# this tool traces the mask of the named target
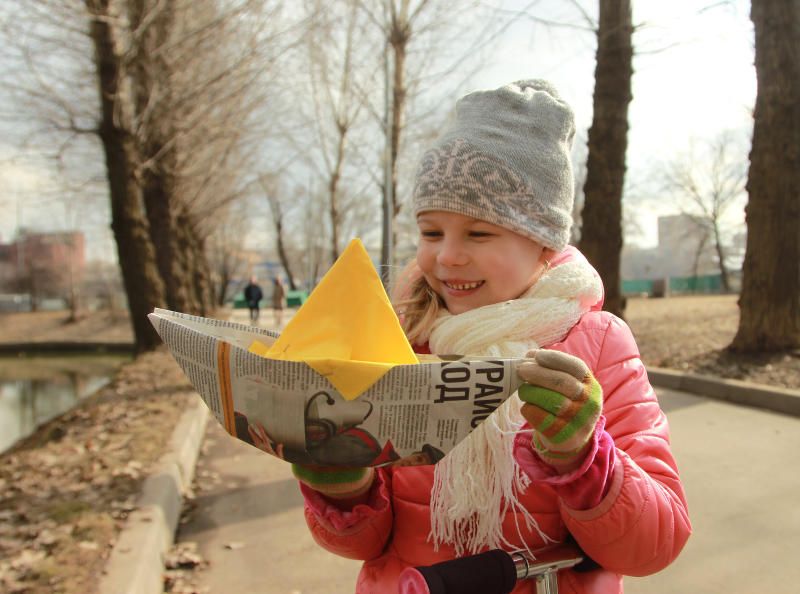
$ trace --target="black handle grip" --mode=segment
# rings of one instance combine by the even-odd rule
[[[515,566],[511,556],[504,551],[497,549],[475,555],[444,562],[433,565],[415,568],[426,580],[430,594],[506,594],[512,591],[517,581]]]

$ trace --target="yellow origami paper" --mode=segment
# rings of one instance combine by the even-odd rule
[[[393,367],[399,364],[415,364],[419,362],[406,337],[380,280],[360,240],[354,239],[327,273],[275,342],[270,347],[256,341],[250,347],[251,352],[268,358],[304,362],[328,379],[346,399],[352,400],[365,391]]]

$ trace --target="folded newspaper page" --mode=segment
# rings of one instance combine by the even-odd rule
[[[417,357],[409,343],[369,256],[359,240],[353,240],[279,335],[250,326],[156,309],[149,319],[208,406],[229,434],[294,463],[351,466],[382,465],[400,460],[437,462],[520,386],[515,369],[517,360],[461,357]]]
[[[412,456],[422,456],[429,462],[436,462],[466,436],[510,395],[514,393],[521,383],[515,371],[518,360],[506,359],[420,356],[420,363],[396,365],[356,398],[346,399],[328,379],[306,363],[265,358],[248,350],[254,342],[270,345],[278,339],[276,333],[246,325],[157,309],[149,317],[161,337],[217,420],[229,434],[264,450],[276,453],[289,462],[349,466],[376,466]]]

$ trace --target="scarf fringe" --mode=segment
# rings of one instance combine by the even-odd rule
[[[473,554],[491,547],[511,550],[518,548],[504,537],[502,523],[507,513],[513,513],[520,542],[525,542],[521,532],[535,530],[545,543],[556,542],[541,530],[533,515],[518,501],[530,484],[530,480],[518,466],[513,455],[513,439],[524,423],[520,410],[521,401],[515,393],[436,465],[431,500],[431,531],[428,537],[436,551],[444,543],[454,546],[456,555]],[[431,330],[430,343],[432,352],[503,357],[522,357],[530,350],[560,341],[587,310],[602,298],[602,286],[596,272],[586,264],[579,261],[562,264],[549,271],[521,298],[476,309],[455,316],[443,311]]]
[[[526,530],[535,530],[545,543],[554,541],[540,529],[533,515],[518,501],[518,496],[526,490],[531,482],[515,462],[512,449],[515,435],[525,422],[519,413],[521,402],[516,394],[509,398],[465,440],[439,463],[435,470],[431,509],[432,528],[429,538],[437,552],[443,543],[453,544],[457,556],[477,553],[486,548],[517,548],[504,537],[502,527],[503,518],[510,512],[514,514],[518,534],[521,534],[520,517]],[[498,501],[501,506],[498,514]]]

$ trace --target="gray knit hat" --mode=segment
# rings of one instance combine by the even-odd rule
[[[548,82],[540,80],[524,80],[507,85],[496,90],[471,93],[457,102],[453,120],[423,157],[417,171],[413,199],[415,216],[427,211],[442,210],[466,215],[504,227],[560,252],[567,244],[571,228],[574,185],[570,154],[575,128],[573,112]]]

